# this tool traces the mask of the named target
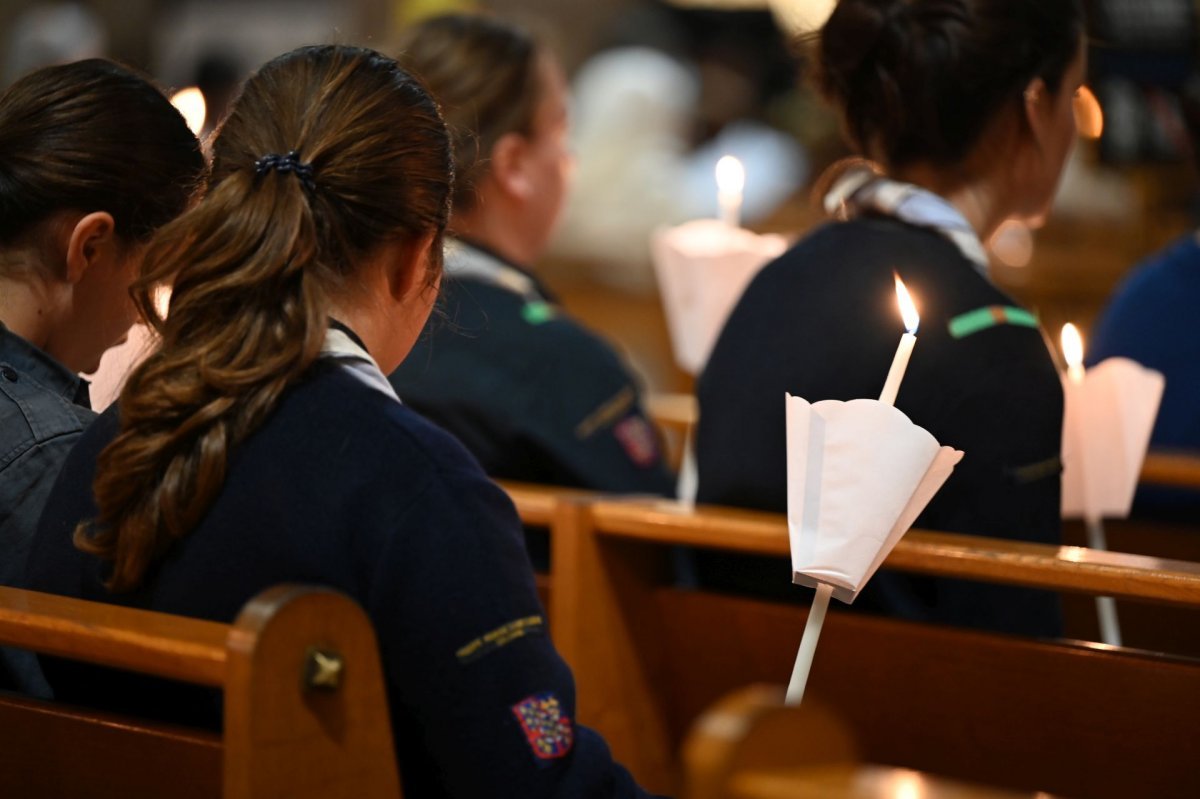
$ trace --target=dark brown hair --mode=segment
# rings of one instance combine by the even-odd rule
[[[541,91],[539,63],[544,51],[537,41],[525,30],[486,14],[461,14],[434,16],[408,29],[399,43],[398,61],[423,80],[440,105],[453,136],[456,166],[455,211],[469,211],[477,204],[476,187],[487,170],[487,160],[498,139],[511,132],[530,135]]]
[[[93,59],[37,70],[18,80],[0,96],[0,246],[18,243],[57,210],[106,211],[112,215],[117,234],[127,241],[141,240],[184,210],[203,176],[205,165],[199,144],[180,115],[158,88],[136,72],[110,61]]]
[[[1083,15],[1078,0],[840,0],[818,38],[817,81],[822,91],[840,110],[847,133],[861,152],[894,167],[921,161],[942,165],[958,164],[977,143],[988,123],[1008,102],[1018,102],[1028,82],[1040,76],[1052,93],[1058,91],[1065,71],[1078,50],[1083,30]]]
[[[114,591],[136,588],[155,559],[195,527],[220,491],[233,450],[271,414],[285,390],[301,378],[318,357],[327,331],[330,296],[351,279],[378,245],[435,235],[430,269],[440,269],[441,236],[447,223],[453,167],[448,134],[435,104],[423,87],[392,60],[371,50],[336,46],[302,48],[271,61],[249,80],[215,138],[211,183],[205,199],[155,236],[147,253],[145,275],[133,288],[136,302],[161,332],[161,346],[131,375],[120,397],[121,431],[99,458],[95,487],[99,518],[76,529],[76,545],[113,562],[108,585]],[[311,177],[282,169],[256,170],[265,155],[284,157],[294,150],[294,165],[311,164]],[[167,319],[158,319],[150,296],[156,284],[175,282]]]

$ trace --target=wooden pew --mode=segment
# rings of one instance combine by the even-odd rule
[[[251,600],[232,625],[174,616],[0,587],[0,644],[223,690],[224,733],[196,730],[0,693],[0,796],[45,798],[214,797],[253,799],[264,797],[400,797],[400,790],[383,679],[374,632],[364,612],[346,596],[310,586],[278,586]]]
[[[1158,450],[1148,452],[1143,465],[1139,480],[1140,484],[1190,489],[1200,492],[1200,453]]]
[[[672,462],[677,464],[682,445],[682,437],[690,434],[699,417],[699,405],[694,395],[681,393],[655,393],[647,395],[645,402],[646,411],[667,439],[673,458]],[[1188,489],[1200,492],[1200,452],[1161,450],[1152,450],[1146,455],[1139,479],[1139,484]]]
[[[690,730],[682,748],[685,773],[684,799],[895,799],[918,797],[925,799],[1037,799],[1046,795],[971,784],[905,768],[863,763],[852,732],[837,714],[811,700],[798,707],[783,706],[784,688],[759,683],[733,692],[705,711]]]
[[[868,617],[835,609],[830,614],[809,685],[810,695],[851,717],[870,761],[911,767],[961,779],[1013,788],[1099,796],[1133,795],[1138,785],[1159,787],[1168,795],[1185,777],[1200,778],[1200,752],[1189,733],[1200,710],[1200,661],[1084,644],[1042,642]],[[557,646],[574,668],[579,695],[578,717],[604,734],[616,754],[649,789],[670,792],[680,787],[677,749],[689,724],[718,697],[748,682],[786,680],[807,613],[803,607],[673,588],[668,548],[681,545],[785,556],[788,551],[786,521],[778,515],[704,507],[691,514],[664,502],[562,499],[555,512],[550,624]],[[1114,595],[1192,607],[1200,606],[1200,566],[1148,557],[913,531],[896,548],[884,568],[1069,591]],[[1129,762],[1100,755],[1128,736],[1132,739]]]

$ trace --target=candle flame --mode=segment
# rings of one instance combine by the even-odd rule
[[[1095,140],[1100,138],[1103,132],[1104,124],[1104,117],[1103,110],[1096,96],[1088,86],[1082,85],[1077,91],[1073,100],[1073,110],[1078,131],[1083,138]]]
[[[1081,335],[1075,325],[1070,322],[1063,325],[1061,336],[1061,345],[1064,358],[1069,368],[1076,369],[1082,366],[1083,360],[1083,343]]]
[[[919,315],[916,307],[906,287],[898,274],[894,274],[897,299],[903,321],[907,332],[915,335],[919,325]]]
[[[745,179],[745,170],[740,160],[733,156],[727,155],[720,158],[716,164],[715,173],[719,193],[731,195],[740,195],[744,189]]]
[[[196,87],[189,87],[176,92],[170,99],[171,104],[180,112],[189,128],[193,134],[199,136],[204,127],[207,114],[206,102],[202,91]]]

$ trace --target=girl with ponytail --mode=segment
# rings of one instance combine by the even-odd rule
[[[87,431],[64,469],[30,555],[29,584],[41,590],[227,622],[259,591],[282,582],[312,582],[340,589],[361,603],[376,627],[387,681],[397,753],[407,796],[589,796],[601,784],[623,797],[641,793],[594,733],[572,725],[574,699],[570,673],[544,634],[529,634],[476,660],[459,657],[465,645],[514,621],[540,633],[543,621],[515,510],[458,443],[402,405],[384,376],[406,356],[430,313],[439,286],[441,242],[449,215],[453,168],[450,139],[437,107],[423,87],[389,58],[357,47],[323,46],[299,49],[271,61],[249,80],[216,136],[206,198],[155,236],[133,295],[162,341],[130,377],[115,407]],[[46,677],[62,700],[196,724],[219,724],[219,698],[197,689],[46,660]],[[554,757],[548,760],[513,720],[534,698],[557,713]],[[169,313],[160,319],[150,298],[156,285],[173,284]]]
[[[139,74],[112,62],[97,59],[40,69],[20,79],[0,95],[0,585],[20,585],[25,559],[40,514],[65,458],[92,417],[87,383],[77,373],[93,371],[105,350],[118,342],[137,317],[128,293],[150,233],[184,210],[205,168],[198,141],[160,90]],[[32,657],[0,651],[0,687],[18,687],[37,694],[45,692]]]
[[[784,392],[814,400],[877,397],[903,328],[896,312],[893,273],[899,274],[920,304],[919,340],[897,399],[897,407],[941,441],[967,454],[917,523],[917,527],[1049,543],[1059,543],[1062,394],[1057,371],[1035,318],[990,281],[985,243],[1007,219],[1039,220],[1049,206],[1075,135],[1072,101],[1086,74],[1082,11],[1077,0],[840,0],[815,41],[818,84],[841,116],[847,137],[863,159],[831,172],[821,199],[833,221],[813,232],[757,275],[726,324],[697,388],[702,413],[697,436],[700,501],[783,511],[786,505]],[[878,574],[854,605],[900,617],[1046,636],[1058,635],[1061,625],[1057,598],[1045,592],[885,574]],[[760,564],[709,562],[704,569],[711,583],[736,586],[763,580]],[[786,574],[786,565],[771,564],[769,575]]]

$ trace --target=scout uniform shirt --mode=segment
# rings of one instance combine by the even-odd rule
[[[611,347],[565,314],[532,276],[476,245],[454,240],[448,242],[442,300],[413,351],[389,379],[404,402],[454,434],[479,460],[487,473],[496,478],[619,492],[672,494],[674,481],[665,467],[656,431],[644,414],[636,382]]]
[[[195,529],[173,543],[136,590],[115,595],[102,587],[107,565],[72,546],[71,533],[78,521],[96,517],[91,487],[98,455],[118,432],[119,412],[111,407],[87,430],[62,470],[30,551],[27,578],[30,589],[229,623],[249,599],[268,587],[287,582],[315,583],[341,591],[358,601],[371,619],[379,645],[404,795],[432,799],[447,797],[645,797],[627,772],[613,761],[601,736],[575,723],[575,689],[571,672],[551,643],[513,505],[457,441],[401,404],[374,362],[345,329],[330,331],[323,356],[282,398],[267,420],[236,448],[222,489]],[[196,725],[219,726],[221,698],[217,691],[43,657],[46,674],[58,700]]]
[[[701,414],[697,431],[698,501],[784,512],[787,506],[784,393],[811,401],[877,398],[904,330],[896,304],[893,272],[901,277],[917,302],[921,322],[915,347],[895,405],[939,442],[965,452],[963,459],[918,520],[915,527],[1052,544],[1060,543],[1060,459],[1063,401],[1060,379],[1035,319],[987,280],[984,250],[965,219],[946,200],[910,185],[851,173],[851,185],[839,181],[832,210],[848,218],[817,229],[757,275],[730,316],[697,387]],[[876,574],[854,605],[905,618],[1048,636],[1060,633],[1061,614],[1057,598],[1046,592],[885,572]],[[804,595],[790,583],[790,565],[780,562],[741,573],[744,562],[702,555],[702,580],[776,586],[777,593]]]

